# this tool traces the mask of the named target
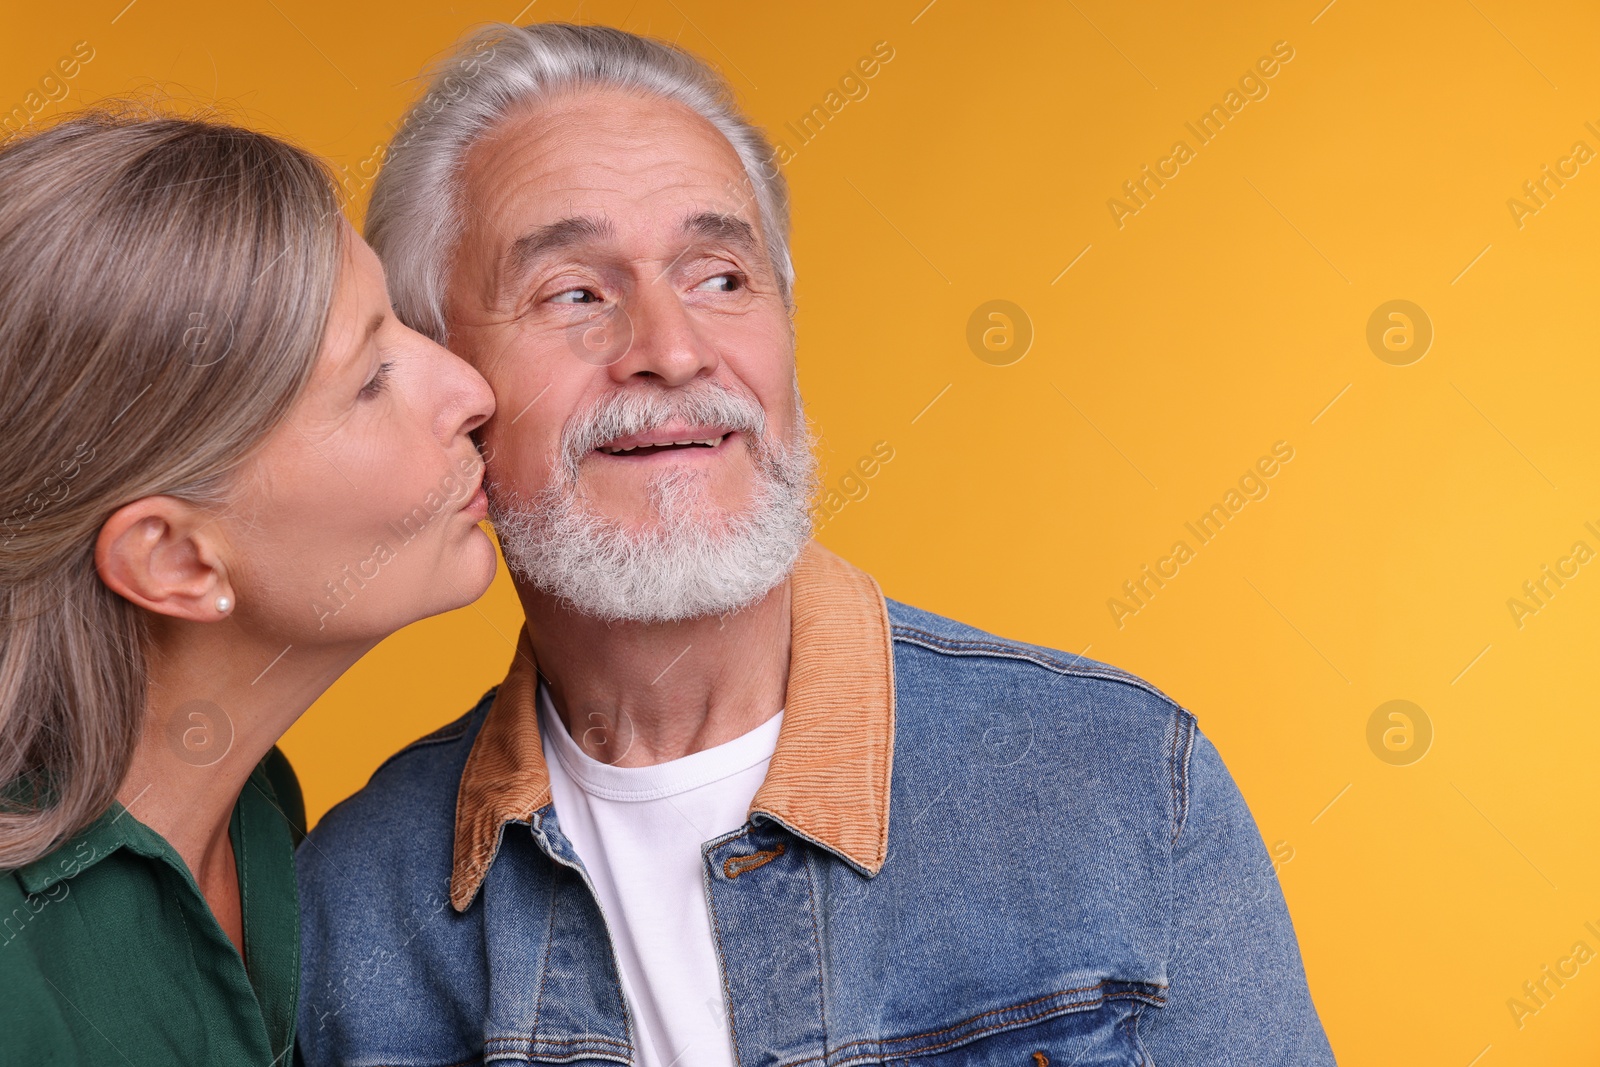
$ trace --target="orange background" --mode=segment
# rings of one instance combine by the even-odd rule
[[[1102,658],[1149,677],[1194,711],[1231,766],[1278,856],[1316,999],[1342,1063],[1475,1066],[1593,1061],[1600,1048],[1600,965],[1585,963],[1540,1007],[1521,988],[1584,944],[1600,953],[1600,837],[1593,811],[1600,730],[1592,710],[1593,641],[1600,617],[1600,567],[1586,564],[1519,620],[1507,602],[1599,529],[1596,302],[1600,164],[1570,162],[1575,141],[1600,150],[1600,14],[1592,5],[1481,0],[1401,6],[1349,0],[1246,4],[838,3],[735,8],[699,0],[327,4],[301,0],[96,0],[78,6],[9,11],[0,38],[0,107],[20,106],[80,40],[94,51],[44,113],[151,86],[222,103],[246,121],[292,137],[344,166],[363,206],[363,168],[418,88],[411,77],[469,26],[496,18],[595,20],[680,41],[722,68],[757,121],[788,143],[796,225],[801,375],[832,487],[881,441],[895,453],[824,525],[822,541],[876,575],[890,595],[1006,634]],[[386,753],[464,711],[506,668],[520,615],[504,573],[481,603],[396,634],[337,685],[286,738],[315,816],[358,787]],[[1208,544],[1185,530],[1281,440],[1294,453]],[[1206,145],[1187,129],[1279,43],[1294,54]],[[1426,353],[1368,347],[1368,318],[1396,298],[1419,306],[1435,334]],[[805,144],[789,130],[882,40],[894,57]],[[1182,539],[1193,553],[1134,614],[1107,605]],[[1140,205],[1122,191],[1183,139],[1194,154]],[[1016,304],[1034,336],[1019,360],[1022,317],[968,327],[975,308],[995,299]],[[1410,743],[1398,719],[1367,730],[1376,708],[1394,699],[1413,702]],[[1565,184],[1535,205],[1522,188],[1562,165]]]

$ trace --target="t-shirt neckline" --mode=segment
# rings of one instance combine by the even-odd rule
[[[567,775],[586,793],[603,799],[628,802],[645,802],[682,794],[730,777],[769,761],[774,752],[783,717],[782,710],[748,732],[719,745],[653,766],[620,767],[598,761],[581,750],[556,712],[544,683],[540,680],[537,699],[541,732]]]

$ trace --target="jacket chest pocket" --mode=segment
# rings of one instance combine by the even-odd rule
[[[968,1027],[954,1027],[948,1033],[931,1032],[886,1045],[899,1046],[881,1060],[885,1067],[1154,1067],[1140,1043],[1137,1030],[1140,1014],[1147,1006],[1135,1001],[1107,1001],[1091,1008],[1060,1013],[1036,1020],[1011,1020],[1008,1025],[985,1032]]]

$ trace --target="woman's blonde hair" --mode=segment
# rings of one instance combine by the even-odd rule
[[[118,507],[148,495],[171,495],[209,508],[225,505],[232,477],[282,419],[310,380],[332,302],[344,246],[335,181],[321,161],[275,138],[216,121],[99,109],[0,146],[0,676],[0,869],[15,869],[47,854],[109,808],[130,761],[146,710],[148,638],[144,612],[101,583],[93,559],[98,529]]]

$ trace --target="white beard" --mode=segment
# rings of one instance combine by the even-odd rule
[[[530,501],[491,482],[488,491],[493,521],[508,567],[517,578],[559,598],[584,615],[608,621],[667,622],[731,613],[752,605],[787,578],[812,531],[810,503],[816,487],[816,463],[796,391],[795,439],[779,443],[766,438],[764,413],[754,401],[714,383],[672,389],[635,387],[606,397],[591,411],[574,417],[562,434],[562,460],[555,465],[551,482]],[[632,531],[592,507],[583,490],[578,464],[597,444],[661,426],[674,416],[696,423],[726,425],[740,431],[755,468],[751,499],[741,511],[730,512],[709,500],[703,473],[680,467],[650,478],[646,491],[655,521]]]

